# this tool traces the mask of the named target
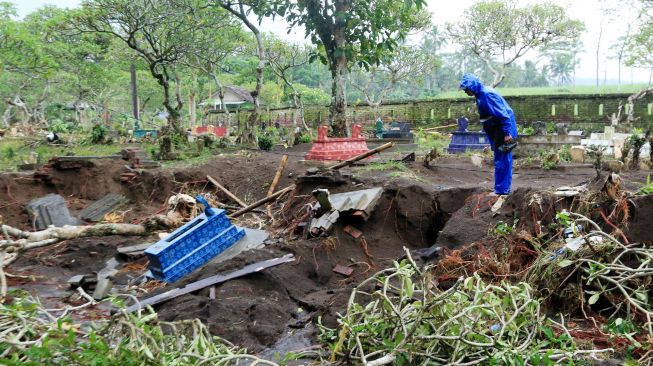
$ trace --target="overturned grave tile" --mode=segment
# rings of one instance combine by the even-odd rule
[[[204,212],[172,233],[148,248],[145,252],[149,260],[149,268],[156,279],[168,282],[174,282],[197,269],[234,244],[245,235],[245,231],[233,225],[227,217],[224,210],[212,208],[200,195],[196,199],[206,207]]]
[[[104,219],[105,215],[115,210],[127,202],[127,198],[122,195],[114,193],[109,193],[97,201],[91,204],[79,212],[79,217],[85,221],[96,222],[102,221]]]
[[[59,195],[53,194],[49,194],[49,195],[33,200],[26,206],[26,210],[28,213],[33,224],[37,229],[42,230],[52,225],[56,227],[62,227],[66,225],[77,225],[81,223],[78,219],[71,217],[65,199]]]

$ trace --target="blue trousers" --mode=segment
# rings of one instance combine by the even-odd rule
[[[503,195],[509,194],[511,191],[513,157],[512,152],[503,152],[497,149],[503,143],[504,136],[501,130],[490,122],[484,122],[483,126],[493,151],[494,155],[494,173],[495,183],[494,190],[496,194]]]
[[[512,171],[513,156],[511,152],[504,152],[494,149],[494,175],[495,181],[494,190],[496,194],[503,195],[511,193]]]

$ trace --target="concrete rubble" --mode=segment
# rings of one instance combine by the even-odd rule
[[[324,189],[318,189],[312,192],[318,201],[314,211],[320,215],[312,219],[309,225],[309,232],[316,236],[328,231],[338,220],[343,213],[350,213],[366,220],[370,216],[383,193],[383,188],[378,187],[369,189],[349,192],[336,194],[330,194],[328,190]]]

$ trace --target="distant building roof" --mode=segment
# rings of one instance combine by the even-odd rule
[[[230,85],[224,87],[224,105],[239,105],[247,102],[254,103],[254,100],[250,92],[243,88],[238,86]],[[216,107],[221,105],[220,97],[219,96],[219,92],[215,92],[212,96],[212,104]],[[259,98],[259,103],[263,104],[261,100]]]

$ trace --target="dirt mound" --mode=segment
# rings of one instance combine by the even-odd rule
[[[215,300],[209,300],[209,288],[194,294],[182,296],[159,306],[156,311],[166,320],[198,317],[205,321],[213,332],[231,341],[257,351],[271,347],[289,331],[321,316],[326,326],[336,326],[336,313],[344,309],[352,287],[378,270],[386,267],[405,253],[403,248],[416,249],[433,245],[441,228],[458,207],[457,201],[474,190],[456,189],[441,191],[427,185],[404,184],[392,182],[384,187],[384,193],[367,222],[340,220],[333,228],[329,236],[288,241],[280,240],[262,250],[248,252],[233,260],[218,265],[210,264],[180,282],[185,284],[218,272],[226,272],[256,261],[282,255],[289,252],[295,254],[296,262],[279,266],[217,286]],[[298,186],[296,202],[290,202],[291,210],[301,211],[310,198],[305,195],[316,187],[327,188],[332,192],[369,188],[365,186],[353,186],[336,175],[333,179],[309,179]],[[350,278],[332,271],[337,264],[354,269]],[[352,225],[364,234],[356,239],[343,230],[346,225]]]

